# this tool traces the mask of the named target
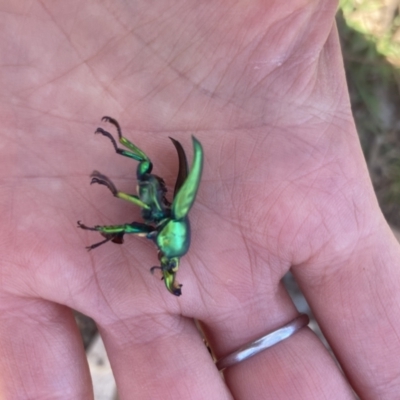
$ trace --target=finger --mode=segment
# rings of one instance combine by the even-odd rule
[[[113,322],[99,321],[98,325],[107,350],[116,380],[119,394],[121,399],[131,399],[134,392],[135,398],[144,399],[220,399],[232,399],[217,370],[208,351],[203,342],[192,320],[181,317],[162,314],[131,318],[124,321]]]
[[[283,399],[332,398],[332,393],[339,399],[353,399],[352,391],[335,364],[331,357],[315,335],[308,328],[304,328],[287,339],[249,359],[227,368],[224,372],[225,380],[235,399],[255,399],[266,398]],[[259,338],[265,334],[284,325],[296,317],[297,313],[288,295],[283,287],[279,285],[279,290],[260,291],[251,295],[236,292],[235,297],[230,299],[231,309],[224,307],[225,313],[214,312],[203,318],[204,328],[208,339],[218,358],[224,357],[249,342]],[[223,300],[214,299],[219,304],[224,305]]]
[[[87,400],[93,398],[91,382],[82,341],[71,311],[65,307],[53,304],[43,300],[7,298],[3,296],[0,311],[0,392],[6,399],[36,399],[47,398]]]
[[[360,240],[356,248],[340,260],[333,261],[328,264],[316,262],[306,267],[297,268],[296,276],[321,326],[323,331],[346,373],[361,398],[397,398],[400,391],[400,339],[400,290],[400,270],[398,266],[400,262],[400,250],[392,234],[387,227],[376,228],[376,233]]]

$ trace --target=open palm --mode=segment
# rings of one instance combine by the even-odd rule
[[[284,343],[226,371],[223,383],[197,332],[192,318],[199,319],[218,358],[296,317],[296,311],[279,280],[292,267],[353,387],[363,396],[390,398],[398,389],[394,355],[399,327],[399,271],[392,268],[399,256],[398,248],[381,216],[369,180],[350,111],[334,19],[335,2],[220,2],[216,5],[184,0],[150,5],[146,2],[33,2],[27,10],[23,2],[3,3],[1,42],[2,73],[0,210],[2,218],[0,257],[0,389],[10,398],[92,398],[88,369],[70,308],[83,312],[96,320],[106,345],[122,399],[190,399],[330,398],[352,398],[350,386],[312,333],[306,329]],[[89,185],[89,174],[96,169],[110,177],[119,189],[134,194],[136,162],[116,155],[109,139],[93,134],[104,114],[119,119],[124,135],[144,151],[154,163],[154,172],[164,178],[171,194],[178,167],[177,155],[168,137],[179,139],[192,159],[190,134],[195,134],[204,147],[205,157],[202,182],[191,214],[192,244],[189,253],[182,259],[177,278],[183,285],[180,299],[171,295],[150,268],[158,263],[155,246],[142,238],[125,236],[124,246],[108,243],[88,253],[84,247],[101,240],[99,234],[76,229],[78,219],[91,226],[141,221],[138,208],[113,197],[104,186]],[[372,335],[384,335],[386,342],[369,346]],[[378,333],[373,323],[384,314]],[[385,369],[389,358],[393,369]],[[381,307],[391,307],[387,315]]]

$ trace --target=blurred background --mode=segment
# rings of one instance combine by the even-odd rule
[[[337,16],[337,23],[341,40],[344,62],[354,118],[370,174],[382,211],[399,239],[400,223],[400,70],[400,0],[341,0]],[[84,345],[87,352],[94,386],[96,400],[117,400],[115,384],[105,351],[93,320],[76,312],[76,320],[81,331]],[[288,289],[299,311],[308,313],[312,319],[310,326],[319,336],[324,343],[329,348],[320,331],[304,298],[290,273],[282,281]]]

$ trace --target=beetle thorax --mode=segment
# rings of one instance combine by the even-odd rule
[[[156,241],[157,246],[164,255],[169,258],[178,257],[182,257],[188,251],[190,244],[190,227],[188,219],[184,217],[184,219],[176,221],[177,220],[170,220],[162,227],[157,236]]]

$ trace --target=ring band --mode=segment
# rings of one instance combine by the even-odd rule
[[[309,316],[305,314],[301,314],[290,322],[282,327],[271,332],[254,341],[248,343],[229,355],[217,361],[216,364],[218,370],[222,370],[247,359],[275,345],[291,336],[302,328],[308,325],[309,321]]]

